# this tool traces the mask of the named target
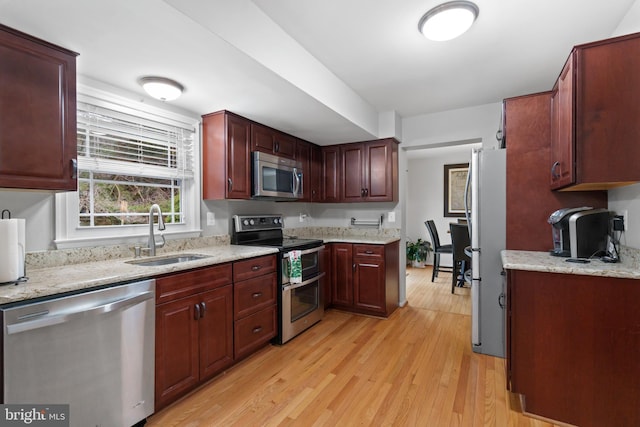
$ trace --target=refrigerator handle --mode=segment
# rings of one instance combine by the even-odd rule
[[[468,228],[469,237],[471,238],[472,232],[472,224],[470,218],[469,196],[471,179],[472,169],[472,162],[470,162],[466,180],[465,184],[464,195],[464,203],[465,217],[467,222]],[[473,152],[472,155],[473,157]]]

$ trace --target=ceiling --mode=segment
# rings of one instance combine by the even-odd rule
[[[434,0],[141,0],[84,1],[80,0],[0,0],[0,23],[79,52],[78,71],[81,78],[98,81],[135,94],[144,102],[150,102],[137,82],[141,76],[158,75],[174,79],[185,85],[185,93],[170,105],[195,116],[226,109],[321,145],[380,137],[381,122],[410,116],[498,102],[507,97],[550,90],[573,45],[610,37],[635,0],[594,1],[574,0],[474,0],[481,10],[474,27],[460,38],[446,42],[429,42],[417,32],[417,22],[425,12],[442,1]]]

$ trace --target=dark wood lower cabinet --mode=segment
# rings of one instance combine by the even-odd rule
[[[398,307],[399,277],[399,241],[385,245],[338,243],[332,244],[332,305],[338,308],[360,313],[387,317]]]
[[[202,381],[210,378],[233,364],[233,292],[231,283],[225,286],[197,293],[192,296],[158,305],[156,309],[156,356],[155,405],[157,410],[165,406],[192,389]],[[169,277],[157,280],[176,280]]]
[[[507,335],[507,373],[510,391],[524,395],[524,410],[531,414],[583,427],[610,426],[640,426],[640,316],[637,306],[640,299],[640,287],[637,280],[578,275],[508,270]]]
[[[277,333],[276,291],[277,283],[275,255],[261,257],[186,271],[156,278],[156,339],[155,370],[155,411],[161,409],[252,353],[260,347],[266,345]]]

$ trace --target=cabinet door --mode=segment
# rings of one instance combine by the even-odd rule
[[[75,167],[77,134],[76,125],[76,54],[7,28],[0,25],[0,116],[0,187],[53,190],[77,190],[77,183]]]
[[[353,306],[353,286],[352,282],[353,278],[352,244],[340,243],[334,243],[332,249],[332,302],[336,305]]]
[[[199,346],[200,380],[206,379],[213,376],[233,364],[233,295],[232,284],[200,294],[198,304],[199,319],[197,323],[199,327]]]
[[[310,177],[310,181],[307,177],[305,181],[310,182],[310,192],[311,202],[323,202],[322,185],[322,172],[323,168],[322,165],[323,161],[322,156],[322,149],[318,146],[311,144],[311,167],[310,174],[306,174]]]
[[[197,295],[157,306],[156,310],[155,399],[156,410],[167,405],[191,389],[199,380],[198,322],[195,317],[195,305],[201,301]]]
[[[302,164],[303,176],[303,197],[297,200],[303,202],[308,202],[312,201],[312,196],[311,185],[313,181],[312,158],[311,150],[312,148],[311,144],[301,140],[298,140],[296,144],[296,160]]]
[[[228,116],[227,121],[227,159],[228,165],[227,198],[232,199],[250,199],[251,195],[251,170],[250,121],[236,116]]]
[[[367,143],[365,177],[365,197],[367,201],[394,201],[394,179],[397,183],[397,177],[394,172],[393,161],[393,151],[395,142],[391,140],[384,140],[380,141],[374,141]]]
[[[366,162],[365,159],[365,144],[345,144],[340,147],[342,201],[347,202],[356,202],[364,200],[366,196],[365,171]]]
[[[274,132],[274,153],[279,156],[292,159],[296,159],[296,139],[290,135],[279,132]]]
[[[257,151],[264,152],[270,154],[274,154],[275,150],[274,140],[273,133],[272,129],[265,126],[260,125],[256,123],[251,123],[251,147],[252,151]]]
[[[353,289],[354,307],[360,310],[371,312],[385,313],[385,278],[384,263],[376,258],[364,257],[354,259],[355,269],[353,279]]]
[[[322,147],[322,201],[327,202],[339,202],[340,200],[340,150],[338,146],[331,146],[327,147]]]
[[[575,159],[574,118],[574,89],[573,56],[571,54],[561,73],[551,96],[552,113],[551,134],[551,188],[556,189],[564,187],[575,182]]]

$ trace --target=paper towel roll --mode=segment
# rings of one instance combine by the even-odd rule
[[[18,271],[19,277],[25,277],[25,267],[26,245],[26,220],[18,218],[11,221],[17,221],[18,239],[18,252],[19,250]]]
[[[20,276],[18,267],[19,263],[18,234],[18,223],[16,220],[8,219],[2,219],[0,222],[0,282],[9,282],[17,280]]]

